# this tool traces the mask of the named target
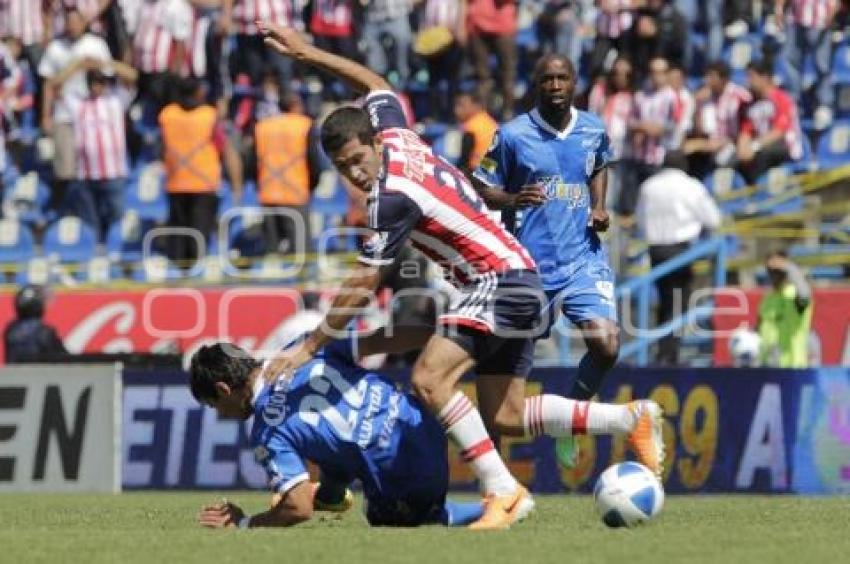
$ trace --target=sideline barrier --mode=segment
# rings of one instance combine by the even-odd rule
[[[669,493],[723,492],[831,494],[850,493],[850,368],[795,371],[751,369],[616,369],[607,380],[600,397],[606,401],[622,402],[649,396],[665,408],[665,436],[668,452],[664,485]],[[255,463],[247,441],[251,423],[218,420],[212,410],[202,410],[190,396],[184,373],[125,371],[123,425],[123,487],[132,489],[209,488],[264,488],[265,475]],[[626,455],[625,439],[583,438],[578,469],[562,470],[556,462],[551,438],[501,440],[501,449],[514,474],[538,492],[590,491],[597,474]],[[569,370],[539,369],[533,373],[527,393],[565,393],[575,373]],[[472,476],[453,449],[451,456],[453,489],[474,489]],[[462,385],[474,397],[474,381]]]
[[[121,488],[121,440],[120,413],[122,409],[120,365],[30,365],[26,366],[10,366],[0,369],[0,492],[19,491],[58,492],[85,491],[118,492]]]

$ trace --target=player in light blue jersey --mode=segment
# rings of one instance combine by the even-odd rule
[[[598,233],[607,230],[610,221],[605,206],[607,179],[606,168],[611,158],[608,137],[603,123],[596,115],[576,109],[572,104],[576,75],[574,67],[568,58],[558,55],[549,55],[540,60],[535,70],[536,107],[503,125],[495,135],[487,154],[473,174],[473,182],[490,207],[502,211],[505,224],[519,239],[535,259],[550,303],[551,324],[558,309],[581,330],[588,350],[580,362],[577,377],[569,397],[587,400],[597,392],[605,375],[615,363],[619,352],[619,333],[614,292],[614,275]]]
[[[201,348],[193,358],[191,368],[191,390],[198,402],[215,408],[220,416],[244,419],[254,417],[251,439],[257,461],[265,468],[274,495],[271,510],[248,517],[235,504],[221,503],[204,508],[199,517],[202,525],[214,527],[238,526],[242,527],[289,526],[308,520],[316,508],[339,505],[346,493],[345,485],[356,479],[362,481],[368,522],[376,526],[413,526],[431,523],[465,525],[481,517],[483,504],[446,502],[449,475],[446,436],[439,422],[411,395],[402,393],[391,379],[357,366],[355,357],[405,348],[403,337],[391,342],[379,336],[330,342],[314,359],[297,370],[292,378],[281,377],[274,385],[267,385],[260,375],[262,364],[237,347],[225,343]],[[322,470],[322,486],[309,482],[306,464],[309,459]]]
[[[449,480],[447,441],[439,420],[427,410],[413,394],[403,393],[392,379],[357,366],[355,359],[382,352],[401,352],[421,347],[434,328],[396,328],[392,337],[380,332],[370,336],[331,341],[289,378],[282,375],[270,386],[261,375],[263,365],[238,347],[222,343],[200,349],[192,358],[190,380],[192,395],[202,404],[213,407],[223,417],[246,419],[254,417],[251,439],[256,458],[266,470],[274,496],[270,510],[248,517],[233,503],[220,503],[203,508],[199,518],[202,525],[212,527],[290,526],[308,520],[316,508],[345,509],[346,485],[355,480],[362,482],[368,523],[378,526],[414,526],[423,524],[470,525],[480,518],[490,498],[480,503],[461,503],[445,501]],[[576,433],[626,435],[639,461],[660,475],[664,456],[659,407],[654,402],[640,401],[618,405],[531,396],[529,403],[528,434],[562,436]],[[314,462],[322,471],[321,487],[309,481],[305,461]],[[517,510],[518,520],[525,518],[535,506],[529,495]],[[545,412],[563,408],[568,418],[545,417]]]

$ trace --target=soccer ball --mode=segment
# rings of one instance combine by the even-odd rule
[[[733,359],[734,365],[743,367],[754,366],[758,363],[761,346],[761,339],[758,333],[756,333],[745,327],[740,327],[733,332],[728,342],[729,352]]]
[[[594,489],[594,499],[596,508],[604,523],[610,527],[634,527],[649,520],[660,512],[664,501],[664,491],[657,477],[646,467],[636,462],[628,461],[611,466],[600,475]]]

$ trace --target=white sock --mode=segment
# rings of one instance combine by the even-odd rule
[[[471,465],[473,471],[480,481],[485,494],[508,495],[516,491],[517,483],[505,465],[488,434],[478,410],[462,392],[458,391],[440,411],[438,417],[447,434],[460,449],[462,458]]]
[[[588,434],[594,435],[603,434],[628,434],[634,427],[637,418],[628,405],[609,404],[574,400],[550,394],[526,397],[523,421],[526,436],[548,435],[554,437]]]

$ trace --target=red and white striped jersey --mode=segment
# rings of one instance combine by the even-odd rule
[[[661,165],[667,150],[675,149],[677,138],[676,125],[679,118],[679,103],[678,96],[672,88],[668,86],[658,90],[642,91],[635,94],[633,119],[639,121],[659,123],[664,125],[664,132],[661,137],[651,137],[647,135],[634,135],[631,146],[631,156],[636,159],[647,164],[654,165]]]
[[[634,23],[634,15],[632,11],[632,4],[631,0],[603,0],[604,8],[599,10],[597,17],[597,30],[599,35],[612,39],[616,39],[629,31]]]
[[[353,9],[352,0],[314,0],[312,9],[312,13],[310,23],[310,31],[314,34],[329,37],[347,37],[351,35],[353,31],[352,20]]]
[[[424,9],[424,27],[445,27],[453,31],[457,28],[460,12],[459,3],[454,0],[427,0]]]
[[[606,93],[607,87],[604,83],[597,83],[592,90],[589,98],[588,109],[601,117],[609,137],[610,146],[613,160],[618,160],[624,157],[626,152],[626,142],[629,124],[634,112],[634,93],[630,91],[622,91],[611,93]]]
[[[138,24],[134,38],[134,55],[135,65],[138,70],[145,73],[156,73],[165,72],[170,69],[174,54],[174,42],[186,42],[190,39],[193,29],[193,10],[186,0],[145,0],[139,8]]]
[[[190,76],[198,78],[205,78],[207,75],[207,54],[206,43],[212,22],[212,17],[209,15],[201,15],[197,9],[193,9],[192,22],[189,38],[185,42],[184,62],[181,71],[182,76]]]
[[[739,133],[743,116],[743,109],[752,102],[752,96],[749,90],[729,80],[720,95],[711,99],[708,104],[713,106],[713,109],[709,110],[709,114],[713,114],[712,124],[702,123],[701,129],[712,138],[723,138],[735,141]],[[703,107],[700,112],[705,122],[706,111]]]
[[[490,217],[486,206],[461,172],[440,157],[435,156],[431,149],[417,134],[406,128],[402,108],[392,92],[374,92],[367,98],[366,107],[385,149],[383,173],[370,192],[368,204],[368,226],[377,232],[363,247],[360,261],[372,265],[386,265],[394,262],[408,237],[414,246],[435,262],[443,267],[449,280],[459,288],[483,277],[515,270],[533,270],[537,267],[526,249],[510,234]]]
[[[130,97],[121,95],[114,90],[99,97],[76,98],[67,102],[72,113],[77,153],[78,171],[77,178],[87,180],[101,180],[127,177],[127,163],[126,136],[124,124],[124,116]]]
[[[681,146],[684,140],[693,128],[696,105],[695,99],[692,93],[686,87],[676,91],[677,101],[677,112],[678,118],[676,124],[676,137],[673,142],[676,147]]]
[[[817,29],[826,29],[831,23],[831,15],[835,8],[836,0],[792,0],[791,5],[791,21],[802,27]]]
[[[292,7],[292,0],[234,0],[233,19],[237,33],[248,35],[258,35],[257,20],[266,21],[281,26],[289,26],[293,24]]]
[[[746,108],[746,116],[740,131],[757,139],[775,129],[784,133],[784,140],[791,158],[796,160],[802,157],[803,151],[802,133],[797,112],[797,106],[792,98],[778,87],[774,87],[764,99],[756,100]]]
[[[43,15],[50,0],[0,0],[0,33],[3,37],[10,36],[18,39],[26,46],[38,43],[43,40],[44,28]]]

